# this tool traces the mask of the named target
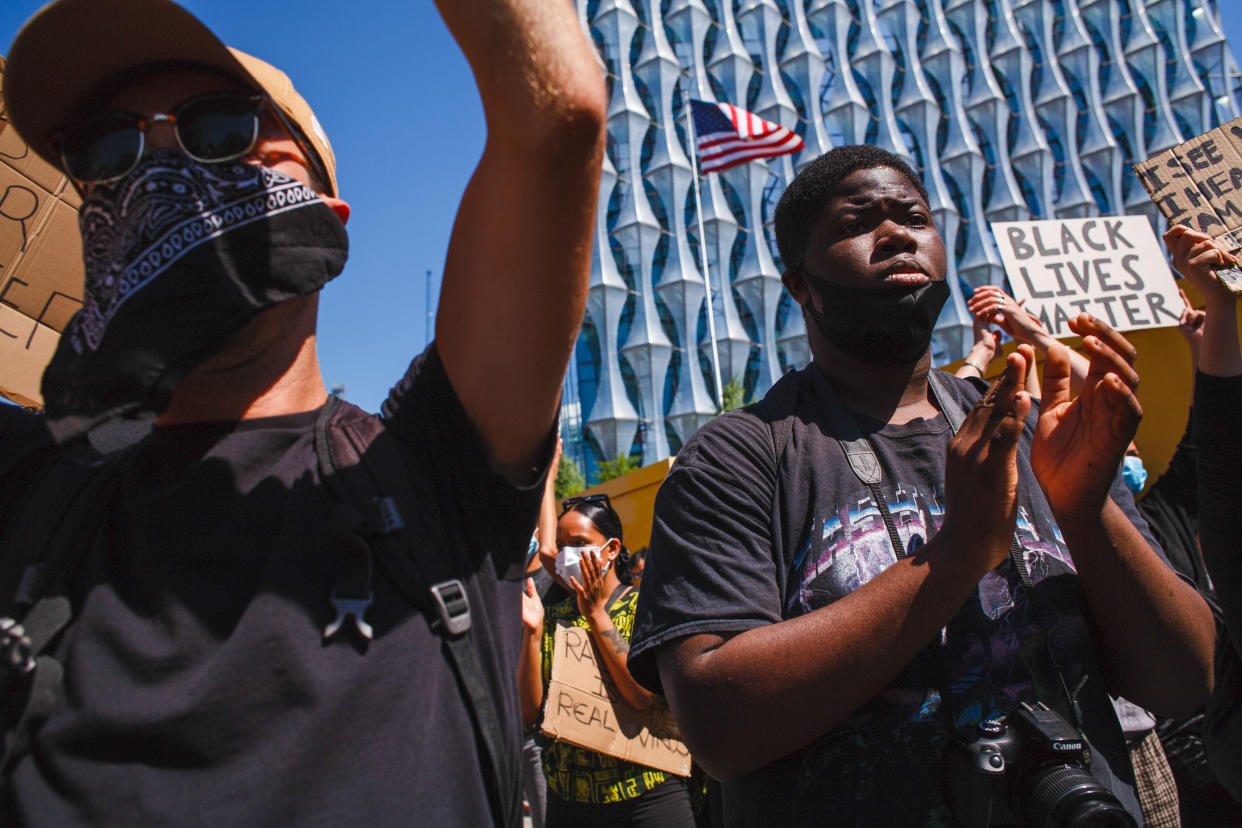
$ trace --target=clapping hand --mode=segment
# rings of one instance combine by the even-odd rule
[[[524,631],[530,634],[542,634],[544,618],[544,607],[536,591],[533,579],[527,577],[522,595],[522,620]]]
[[[945,471],[947,509],[944,527],[961,542],[964,553],[972,556],[984,570],[992,569],[1004,560],[1014,528],[1017,505],[1018,470],[1016,461],[1018,440],[1031,405],[1030,396],[1022,390],[1028,366],[1035,358],[1030,345],[1023,345],[1007,357],[1005,372],[970,411],[949,445]]]
[[[1108,325],[1085,313],[1070,321],[1069,328],[1083,337],[1082,346],[1090,366],[1078,397],[1070,400],[1070,360],[1068,347],[1058,344],[1049,349],[1045,362],[1043,380],[1044,396],[1030,457],[1033,471],[1057,517],[1089,518],[1100,514],[1126,448],[1133,437],[1143,413],[1136,395],[1139,378],[1133,367],[1136,351],[1131,344]]]
[[[604,577],[598,555],[594,552],[588,551],[582,555],[580,567],[581,583],[571,575],[570,584],[576,594],[579,611],[583,617],[590,619],[597,613],[606,612],[607,597]]]

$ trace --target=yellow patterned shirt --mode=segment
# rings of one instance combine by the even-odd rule
[[[669,778],[664,772],[556,740],[542,750],[544,773],[548,788],[563,800],[579,803],[602,804],[629,800],[640,796]],[[542,645],[542,674],[545,696],[551,675],[554,635],[558,621],[566,621],[589,631],[589,622],[579,613],[576,599],[572,597],[563,602],[546,609]],[[632,634],[638,591],[631,588],[611,603],[608,613],[619,634],[628,641]]]

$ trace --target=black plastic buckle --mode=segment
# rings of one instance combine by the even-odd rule
[[[460,580],[453,579],[433,585],[430,590],[436,602],[440,621],[447,633],[454,636],[463,634],[471,628],[471,614],[468,596]]]

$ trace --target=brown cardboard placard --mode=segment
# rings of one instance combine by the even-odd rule
[[[77,217],[80,199],[62,172],[33,153],[3,116],[3,100],[0,96],[0,394],[25,405],[42,405],[39,391],[42,372],[55,348],[58,337],[82,302],[84,271]],[[2,96],[4,61],[0,57],[0,92]]]
[[[1186,225],[1209,235],[1230,252],[1242,251],[1242,116],[1137,164],[1134,169],[1141,183],[1170,223]],[[1242,293],[1242,269],[1235,267],[1216,271],[1222,282],[1236,293]]]
[[[48,326],[43,325],[13,309],[0,304],[0,393],[9,399],[22,405],[39,407],[42,403],[38,393],[43,369],[50,360],[59,339],[59,334]]]
[[[50,196],[27,179],[23,179],[11,169],[0,165],[0,269],[0,303],[60,332],[82,303],[82,263],[79,243],[76,248],[65,244],[65,238],[79,239],[77,212],[62,201]],[[12,221],[8,217],[25,213],[4,214],[5,205],[19,199],[24,211],[34,211],[34,216],[26,221]]]
[[[601,670],[591,634],[579,627],[561,621],[555,630],[552,673],[545,700],[543,730],[551,737],[622,759],[682,776],[690,776],[691,755],[681,740],[671,713],[663,699],[658,696],[648,710],[638,711],[621,698],[606,669]]]

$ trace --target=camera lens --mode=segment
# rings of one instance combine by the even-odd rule
[[[1082,767],[1056,764],[1033,769],[1027,777],[1028,784],[1019,802],[1019,812],[1025,815],[1029,824],[1039,828],[1134,828],[1137,824],[1112,793]]]

